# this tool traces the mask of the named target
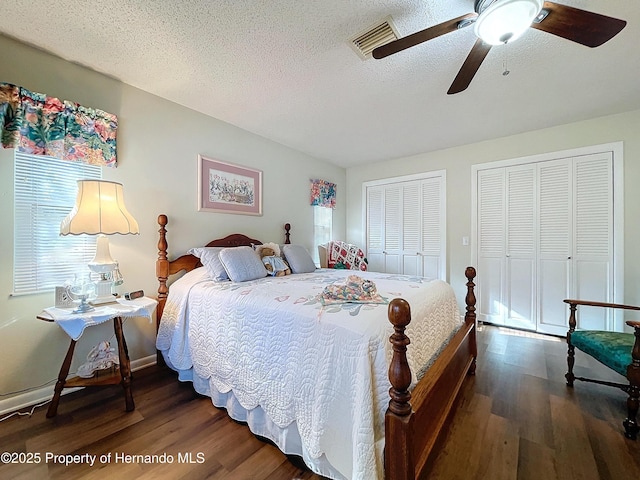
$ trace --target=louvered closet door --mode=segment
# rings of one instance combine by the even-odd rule
[[[574,198],[575,210],[574,228],[573,275],[572,282],[574,286],[573,297],[606,302],[613,302],[613,223],[612,152],[605,153],[583,156],[575,159],[573,172],[575,188]],[[613,311],[606,309],[585,308],[580,310],[578,329],[614,330]]]
[[[563,335],[567,332],[567,322],[566,307],[562,300],[570,296],[570,283],[573,219],[572,194],[572,159],[564,159],[555,161],[543,162],[539,165],[539,275],[538,279],[539,301],[538,332]]]
[[[421,243],[419,258],[421,262],[420,274],[424,277],[446,279],[445,252],[446,246],[444,242],[445,238],[446,222],[444,186],[443,178],[439,177],[427,179],[421,182],[421,200],[422,204],[420,237]]]
[[[384,272],[385,266],[383,249],[384,251],[384,191],[383,187],[377,186],[375,187],[368,187],[366,191],[367,205],[367,251],[368,267],[370,271]]]
[[[536,193],[535,186],[536,170],[535,165],[525,165],[516,167],[509,167],[506,171],[506,252],[505,292],[503,292],[505,321],[505,325],[513,327],[535,330],[536,326],[535,290],[536,266],[536,219]]]
[[[402,257],[401,246],[402,220],[403,222],[401,197],[402,193],[402,186],[397,183],[392,185],[387,185],[384,190],[384,251],[383,249],[385,267],[383,271],[389,273],[398,274],[402,273]]]
[[[505,261],[505,227],[506,223],[505,208],[505,168],[478,171],[477,180],[477,208],[478,230],[477,234],[478,254],[478,270],[481,274],[482,281],[477,284],[478,310],[478,320],[498,324],[503,324],[505,319],[503,302]]]
[[[402,242],[402,265],[404,274],[413,275],[421,275],[422,267],[420,257],[422,253],[421,242],[422,205],[421,198],[421,184],[417,181],[403,183],[402,192]]]
[[[390,184],[367,187],[367,234],[366,247],[369,270],[373,271],[393,273],[402,273],[401,255],[402,213],[402,206],[401,202],[402,188],[400,184]]]
[[[433,176],[394,179],[387,183],[366,186],[367,237],[366,244],[370,270],[384,272],[446,279],[446,224],[445,195],[446,185],[444,172],[433,172]]]
[[[540,167],[540,249],[539,271],[540,310],[537,331],[560,335],[566,334],[568,314],[563,298],[576,298],[607,302],[613,302],[613,190],[612,167],[613,160],[611,152],[590,155],[543,163]],[[613,313],[604,309],[580,308],[578,328],[605,330],[613,330]]]
[[[404,274],[421,276],[433,278],[444,278],[444,267],[442,259],[442,234],[443,227],[442,202],[442,183],[441,178],[433,178],[424,180],[403,183],[402,194],[403,218],[402,225],[402,261]]]
[[[564,299],[574,298],[611,302],[615,299],[613,180],[613,152],[605,152],[515,166],[489,168],[477,171],[477,221],[478,267],[482,274],[478,287],[479,320],[564,336],[567,332],[568,314]],[[614,312],[585,308],[580,310],[578,328],[615,330]]]

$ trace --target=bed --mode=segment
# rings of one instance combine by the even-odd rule
[[[467,279],[466,310],[462,322],[451,286],[439,280],[359,271],[356,278],[376,286],[376,302],[333,302],[323,296],[328,288],[345,285],[353,271],[323,269],[280,277],[265,277],[242,282],[214,282],[198,257],[188,253],[169,261],[166,215],[160,215],[156,273],[158,280],[158,359],[177,371],[181,381],[192,381],[196,391],[211,397],[215,406],[225,408],[233,419],[247,423],[254,434],[271,439],[284,453],[300,455],[312,471],[331,478],[358,478],[415,479],[426,474],[442,440],[459,391],[467,375],[474,375],[477,351],[474,284],[475,270],[469,266],[464,273]],[[208,242],[207,248],[228,248],[261,245],[261,241],[238,233]],[[290,224],[286,224],[284,249],[290,245]],[[183,275],[169,286],[169,278],[183,271]]]

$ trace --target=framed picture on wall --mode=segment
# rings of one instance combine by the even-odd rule
[[[204,211],[224,213],[254,215],[262,215],[262,171],[212,159],[199,155],[198,160],[198,211]]]

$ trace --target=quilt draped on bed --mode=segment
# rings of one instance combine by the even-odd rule
[[[265,278],[243,283],[210,281],[202,267],[187,274],[171,286],[158,334],[157,345],[169,365],[180,373],[182,379],[193,380],[195,389],[214,397],[212,393],[229,394],[246,410],[260,409],[275,428],[286,429],[294,425],[300,437],[303,452],[285,452],[300,454],[312,470],[333,478],[374,479],[383,476],[382,443],[384,436],[384,413],[388,404],[388,365],[391,355],[390,337],[393,328],[387,320],[387,304],[348,303],[323,305],[321,295],[327,285],[344,282],[350,271],[321,269],[314,273]],[[379,295],[387,302],[396,297],[405,298],[411,304],[412,320],[407,332],[412,342],[407,352],[412,372],[419,372],[430,364],[462,323],[452,287],[439,280],[359,271],[360,276],[375,283]]]

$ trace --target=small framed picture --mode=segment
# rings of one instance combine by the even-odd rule
[[[262,215],[262,171],[212,159],[199,155],[198,160],[198,211],[252,215]]]
[[[72,307],[74,304],[73,299],[69,295],[66,287],[60,286],[55,286],[55,307],[60,308]]]

